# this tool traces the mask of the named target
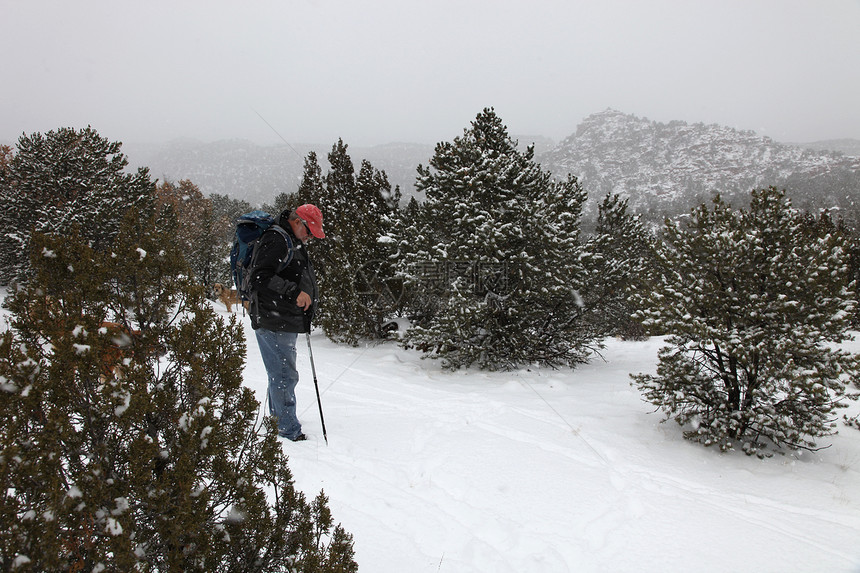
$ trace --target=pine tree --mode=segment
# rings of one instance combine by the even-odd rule
[[[441,293],[432,293],[428,291],[433,287],[415,275],[415,267],[404,262],[415,247],[426,240],[421,232],[430,228],[430,224],[424,219],[427,212],[413,195],[403,209],[399,210],[385,239],[391,247],[392,276],[389,283],[392,291],[392,299],[395,303],[392,314],[398,317],[405,317],[415,323],[422,323],[437,312],[435,305],[441,298]]]
[[[852,278],[857,286],[855,289],[855,309],[852,317],[851,324],[854,330],[860,330],[860,229],[855,228],[850,233],[849,262],[849,266]]]
[[[386,173],[375,168],[367,161],[363,161],[357,174],[346,143],[339,139],[328,154],[329,170],[324,176],[315,152],[309,152],[305,159],[303,177],[296,193],[279,193],[273,206],[265,206],[272,214],[310,202],[317,205],[323,213],[326,239],[311,241],[308,246],[320,285],[320,302],[315,320],[332,340],[353,344],[362,339],[378,338],[384,335],[384,326],[390,316],[396,312],[399,299],[397,281],[392,278],[393,269],[389,260],[393,247],[390,241],[390,232],[398,217],[401,194],[399,188],[392,189]]]
[[[357,207],[361,209],[361,216],[353,219],[354,227],[351,240],[356,249],[345,256],[360,256],[361,263],[355,273],[353,288],[365,322],[364,330],[355,332],[362,338],[374,338],[384,336],[383,325],[398,311],[400,284],[394,277],[392,232],[399,215],[400,192],[399,187],[392,188],[386,173],[375,168],[367,160],[363,160],[355,182],[360,201]]]
[[[638,301],[647,309],[641,316],[648,322],[672,334],[661,351],[656,375],[639,374],[633,378],[648,400],[685,427],[689,439],[726,450],[738,447],[750,454],[766,455],[769,444],[791,448],[816,448],[814,439],[835,432],[834,413],[843,404],[847,379],[858,379],[858,358],[836,348],[836,344],[846,339],[854,301],[846,259],[847,245],[836,233],[811,238],[805,231],[802,218],[782,192],[773,188],[753,191],[749,209],[735,210],[717,195],[710,210],[706,204],[694,210],[684,225],[667,220],[664,246],[658,253],[663,278],[649,298]]]
[[[223,244],[220,237],[221,232],[216,226],[212,201],[204,197],[197,186],[189,180],[182,180],[177,184],[167,182],[157,185],[155,193],[158,205],[166,205],[173,210],[179,223],[173,237],[198,283],[208,287],[217,282],[222,274],[219,267],[223,266]]]
[[[17,151],[0,172],[0,225],[5,230],[0,239],[0,284],[23,279],[27,271],[27,251],[32,231],[63,233],[77,223],[84,236],[97,248],[110,243],[116,235],[123,215],[130,207],[152,214],[153,184],[146,169],[141,167],[135,174],[125,172],[128,162],[118,142],[110,142],[89,127],[82,130],[63,128],[44,135],[37,133],[19,138]]]
[[[7,145],[0,145],[0,172],[6,170],[10,164],[12,160],[13,154],[12,148]]]
[[[856,226],[856,221],[853,229],[844,217],[845,213],[840,213],[839,219],[834,219],[828,211],[822,211],[817,215],[807,212],[803,214],[803,229],[809,241],[815,241],[824,236],[831,234],[837,235],[848,244],[847,261],[849,268],[849,275],[855,284],[855,307],[851,319],[851,325],[854,330],[860,329],[860,291],[856,286],[860,284],[860,231]]]
[[[357,175],[346,144],[339,140],[328,155],[330,169],[322,180],[314,156],[309,154],[298,196],[301,200],[314,203],[323,211],[326,239],[309,243],[320,284],[320,312],[316,319],[328,337],[335,341],[356,344],[360,339],[375,338],[383,335],[382,327],[391,309],[381,294],[378,282],[388,280],[387,262],[390,245],[381,239],[387,235],[399,201],[399,189],[392,190],[386,174],[376,169],[368,161],[363,161]]]
[[[352,234],[355,219],[359,219],[361,211],[357,210],[357,195],[354,166],[348,152],[348,147],[340,138],[328,154],[330,168],[323,179],[323,187],[317,190],[320,194],[314,202],[323,212],[326,240],[311,242],[311,251],[320,284],[319,310],[316,320],[323,328],[328,337],[341,342],[355,342],[355,337],[341,337],[340,321],[360,321],[359,315],[353,314],[357,311],[353,286],[356,269],[362,262],[356,257],[343,256],[354,246]],[[302,181],[303,189],[310,192],[318,183],[313,164],[306,163],[306,171]]]
[[[550,181],[540,197],[535,210],[538,227],[529,233],[533,243],[532,266],[521,280],[528,279],[528,289],[522,293],[525,309],[518,313],[536,325],[532,330],[526,330],[522,346],[532,345],[531,349],[521,356],[520,363],[528,363],[530,357],[539,363],[553,366],[585,363],[592,352],[602,347],[602,339],[606,333],[605,325],[599,320],[599,291],[594,290],[595,278],[590,274],[594,266],[593,255],[581,238],[581,219],[587,194],[575,176],[569,175],[564,182]],[[527,340],[532,336],[538,338],[540,342]]]
[[[593,266],[589,270],[589,289],[598,311],[594,314],[606,335],[615,335],[627,338],[642,338],[645,334],[643,326],[633,318],[634,308],[630,301],[630,295],[636,291],[641,290],[648,281],[647,275],[653,267],[653,240],[638,217],[628,212],[628,200],[611,193],[605,196],[598,209],[597,224],[594,235],[588,242],[587,250],[591,253]]]
[[[189,282],[187,266],[170,237],[175,233],[175,220],[168,209],[155,223],[129,212],[113,245],[96,252],[75,228],[63,236],[34,233],[32,245],[33,280],[9,297],[14,320],[0,342],[2,450],[0,454],[0,564],[23,571],[143,570],[152,571],[355,571],[351,536],[333,524],[323,493],[311,504],[295,488],[272,422],[260,429],[258,401],[241,383],[245,351],[242,325],[216,316],[202,296],[202,288]]]
[[[420,166],[416,189],[427,194],[416,228],[397,238],[402,255],[399,272],[424,299],[416,309],[419,321],[407,334],[404,342],[442,359],[446,367],[457,368],[474,364],[487,369],[511,368],[533,362],[555,365],[584,362],[593,339],[590,327],[582,320],[584,305],[580,291],[584,284],[583,251],[579,236],[584,190],[573,176],[559,183],[533,161],[534,151],[531,146],[522,154],[493,109],[485,109],[459,139],[438,144],[428,167]]]
[[[324,190],[324,180],[321,167],[319,165],[316,153],[311,150],[305,159],[304,164],[303,176],[296,194],[293,204],[297,206],[308,203],[315,204],[321,200],[325,195]]]

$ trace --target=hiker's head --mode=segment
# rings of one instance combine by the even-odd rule
[[[290,214],[288,220],[296,237],[305,242],[311,235],[317,238],[325,238],[325,234],[323,230],[323,217],[321,212],[314,204],[304,204],[297,208]]]

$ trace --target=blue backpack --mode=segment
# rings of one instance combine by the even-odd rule
[[[264,211],[255,210],[237,218],[233,245],[230,256],[230,263],[233,280],[240,297],[244,301],[251,301],[249,270],[253,260],[254,248],[261,235],[268,229],[272,229],[280,233],[285,239],[287,247],[287,253],[279,265],[277,272],[281,271],[291,260],[294,248],[291,239],[285,230],[275,223],[275,217]]]

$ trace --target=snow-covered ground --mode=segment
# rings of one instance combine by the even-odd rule
[[[663,423],[630,383],[629,373],[654,371],[660,338],[644,342],[608,341],[604,357],[575,370],[525,369],[514,373],[446,372],[435,362],[391,344],[355,348],[334,345],[318,332],[311,336],[329,443],[323,440],[304,334],[299,338],[299,415],[310,441],[284,444],[297,485],[310,497],[325,489],[335,519],[354,535],[356,558],[361,570],[374,573],[433,572],[566,572],[651,571],[860,572],[860,432],[842,425],[838,435],[820,442],[829,449],[761,460],[738,453],[724,454],[684,440],[676,422]],[[247,317],[248,353],[245,382],[265,400],[266,376]]]

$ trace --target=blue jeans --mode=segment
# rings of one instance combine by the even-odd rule
[[[276,417],[278,422],[279,436],[293,440],[302,433],[301,425],[296,414],[296,403],[295,388],[299,379],[296,367],[296,347],[297,333],[273,331],[259,328],[255,331],[261,355],[268,377],[268,388],[269,410],[271,415]]]

